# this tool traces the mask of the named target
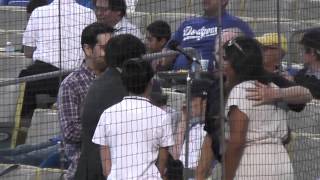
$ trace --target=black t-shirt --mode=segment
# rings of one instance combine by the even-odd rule
[[[306,75],[307,69],[306,67],[298,72],[294,78],[295,82],[299,85],[300,85],[309,89],[313,97],[317,99],[320,99],[320,79],[313,75]]]

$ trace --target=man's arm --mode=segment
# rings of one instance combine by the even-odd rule
[[[247,99],[257,101],[256,105],[268,104],[280,101],[284,102],[288,104],[304,104],[312,100],[312,96],[310,92],[307,88],[300,86],[295,86],[284,88],[280,88],[273,86],[267,85],[257,82],[255,82],[255,87],[253,88],[248,88],[246,89],[247,93]]]
[[[24,56],[27,58],[33,58],[33,54],[36,48],[35,47],[25,46],[26,45],[23,46],[24,50],[23,48],[24,52]]]
[[[196,169],[196,175],[195,175],[197,180],[202,180],[206,179],[209,173],[210,168],[213,160],[214,160],[213,152],[211,147],[212,145],[212,139],[209,134],[207,134],[204,139],[204,141],[201,148],[201,151],[199,159],[197,168]]]
[[[75,91],[71,85],[65,84],[64,84],[60,86],[59,91],[58,98],[59,114],[59,118],[65,140],[66,140],[68,144],[68,141],[72,143],[77,143],[81,141],[80,135],[81,131],[81,126],[79,114],[80,112],[79,108],[80,104],[80,99],[76,93],[75,95]]]
[[[160,147],[159,152],[159,166],[158,164],[159,171],[160,173],[162,178],[164,178],[167,165],[169,154],[168,147]]]
[[[111,157],[110,148],[107,146],[100,146],[100,153],[102,165],[104,177],[105,175],[106,179],[109,175],[111,171],[111,164],[112,166]]]

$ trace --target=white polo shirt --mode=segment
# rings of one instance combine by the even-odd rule
[[[23,36],[23,45],[37,48],[35,49],[33,56],[33,60],[40,60],[44,62],[49,63],[57,67],[64,69],[74,69],[79,67],[84,55],[81,46],[81,34],[83,29],[88,25],[96,21],[96,17],[93,11],[81,5],[77,4],[75,0],[66,0],[60,1],[60,11],[61,17],[59,21],[59,0],[54,0],[51,4],[37,8],[32,12]],[[61,64],[60,61],[60,55],[59,50],[60,38],[61,40]],[[61,33],[59,33],[59,24],[61,24]]]
[[[119,103],[112,106],[104,111],[101,116],[93,137],[92,141],[97,144],[110,147],[112,165],[111,170],[111,174],[108,179],[126,180],[127,179],[161,179],[160,174],[157,168],[154,164],[158,156],[159,148],[171,146],[174,144],[173,135],[171,127],[171,120],[165,111],[151,104],[148,99],[136,96],[127,96]]]

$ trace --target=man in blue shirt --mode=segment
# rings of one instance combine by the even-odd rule
[[[174,40],[180,43],[181,48],[192,47],[198,50],[202,59],[208,59],[209,63],[208,70],[211,71],[215,68],[214,47],[215,38],[217,37],[219,22],[219,11],[218,13],[219,5],[219,0],[203,0],[204,14],[203,16],[194,18],[184,21],[175,33],[171,40]],[[239,28],[244,34],[248,36],[253,37],[253,33],[247,23],[236,17],[231,15],[226,12],[226,7],[228,3],[228,0],[221,0],[222,18],[222,29],[234,27]],[[175,60],[173,67],[174,70],[189,69],[189,65],[187,60],[185,56],[179,55]]]

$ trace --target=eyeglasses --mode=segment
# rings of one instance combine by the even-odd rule
[[[237,43],[235,39],[231,39],[233,40],[229,40],[227,43],[227,47],[235,46],[244,56],[245,54],[243,50],[239,44]]]

